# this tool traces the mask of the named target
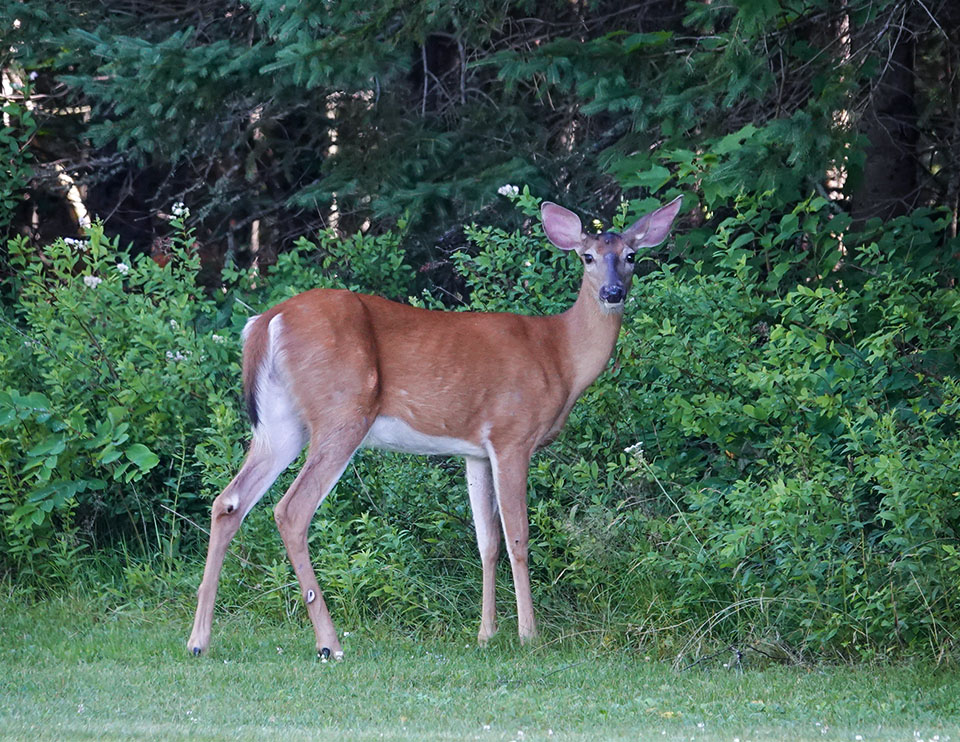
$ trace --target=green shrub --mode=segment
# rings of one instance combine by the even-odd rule
[[[771,193],[759,200],[742,199],[715,230],[691,229],[675,238],[690,258],[638,279],[630,297],[617,358],[575,408],[559,441],[533,459],[530,476],[531,564],[538,615],[548,632],[590,632],[602,642],[634,643],[672,654],[719,642],[766,642],[794,655],[808,651],[853,655],[945,651],[958,629],[960,489],[958,290],[942,260],[944,221],[923,211],[854,236],[824,198],[783,205]],[[403,261],[398,233],[342,240],[327,232],[283,255],[266,276],[227,268],[221,291],[199,290],[190,230],[178,219],[173,261],[164,269],[144,257],[134,262],[95,226],[83,246],[59,240],[38,255],[22,240],[9,243],[13,272],[0,340],[5,362],[0,387],[0,561],[24,583],[50,585],[70,572],[79,552],[120,564],[115,588],[127,597],[197,583],[203,555],[209,503],[237,471],[248,434],[239,394],[239,330],[250,315],[308,287],[341,285],[403,299],[416,293],[417,273]],[[346,628],[374,619],[423,630],[473,633],[479,610],[480,572],[460,461],[371,452],[357,456],[335,492],[319,510],[310,536],[317,572],[331,608]],[[467,229],[471,250],[452,257],[467,290],[466,309],[558,312],[574,298],[578,271],[572,257],[548,247],[537,226],[529,233],[474,226]],[[219,593],[225,605],[304,619],[294,582],[267,504],[253,510],[236,540]],[[501,613],[513,610],[508,568],[501,568]],[[514,199],[525,216],[535,215],[538,201],[526,191]],[[291,481],[295,466],[278,481],[268,503]],[[414,301],[439,307],[438,297],[422,292]]]

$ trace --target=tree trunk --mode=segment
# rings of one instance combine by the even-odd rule
[[[914,81],[914,42],[907,15],[891,20],[890,45],[881,59],[882,72],[859,119],[859,131],[867,140],[861,183],[852,196],[852,212],[855,222],[862,224],[867,218],[878,217],[885,220],[908,212],[917,205],[918,189],[916,149],[917,137],[917,116]]]

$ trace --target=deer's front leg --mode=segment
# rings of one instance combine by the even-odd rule
[[[518,632],[522,643],[536,638],[536,630],[530,586],[528,566],[528,549],[529,527],[526,498],[527,480],[529,465],[529,453],[525,451],[492,451],[491,462],[497,499],[507,550],[510,560],[517,602]]]
[[[499,554],[500,534],[496,497],[490,460],[466,456],[466,478],[483,573],[481,622],[478,637],[479,645],[485,645],[496,632],[495,596],[496,567]]]

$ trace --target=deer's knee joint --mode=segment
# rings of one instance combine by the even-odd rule
[[[288,522],[288,516],[286,510],[286,506],[281,502],[274,507],[274,518],[278,528],[282,531]]]
[[[235,494],[231,494],[226,496],[222,495],[215,500],[213,506],[212,511],[214,518],[233,515],[239,512],[239,497]]]

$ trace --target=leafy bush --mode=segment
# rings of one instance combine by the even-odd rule
[[[530,474],[531,564],[538,613],[547,630],[596,632],[602,641],[633,642],[677,654],[719,641],[762,641],[788,652],[827,651],[844,655],[947,650],[958,628],[960,490],[958,290],[942,259],[957,243],[943,244],[944,218],[922,211],[857,236],[822,197],[789,204],[768,196],[742,200],[714,233],[691,228],[677,237],[677,247],[695,259],[677,260],[635,281],[614,365],[575,407],[562,438],[534,459]],[[0,386],[0,561],[24,583],[55,584],[80,550],[122,563],[124,595],[161,590],[159,584],[196,584],[206,537],[190,523],[205,523],[210,501],[236,473],[247,435],[239,395],[239,330],[250,315],[308,287],[341,285],[404,299],[416,293],[416,272],[402,260],[397,233],[340,241],[327,232],[283,255],[267,276],[227,268],[223,288],[210,294],[198,288],[191,232],[178,218],[173,260],[165,268],[144,257],[133,261],[95,226],[82,245],[59,240],[38,255],[22,240],[8,245],[14,268],[0,342],[6,361]],[[358,456],[317,516],[310,537],[319,579],[333,611],[346,627],[376,618],[425,630],[474,632],[479,606],[480,571],[460,463],[377,452]],[[473,226],[465,231],[473,248],[452,258],[467,287],[466,309],[556,312],[572,301],[577,274],[570,257],[548,247],[541,233]],[[250,513],[225,569],[221,600],[286,617],[304,615],[268,505]],[[526,191],[512,198],[526,217],[535,214],[538,201]],[[501,611],[512,606],[508,569],[501,569]],[[440,299],[426,292],[412,300],[437,307]],[[295,466],[273,490],[290,484]]]
[[[5,236],[14,218],[15,211],[33,175],[32,161],[34,156],[28,146],[37,131],[37,124],[29,103],[32,92],[30,84],[18,85],[19,101],[12,98],[5,99],[2,108],[3,123],[0,127],[0,149],[3,166],[0,170],[0,234]]]

